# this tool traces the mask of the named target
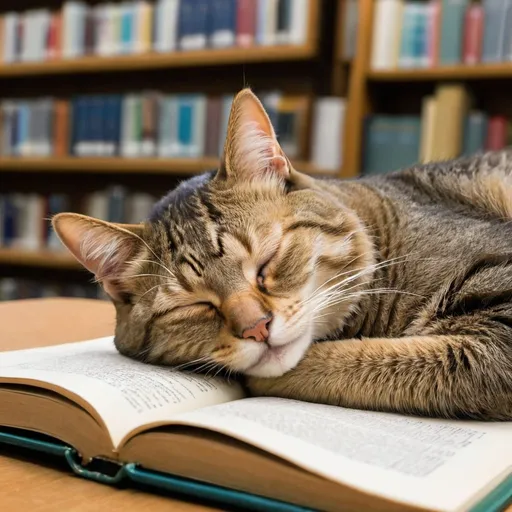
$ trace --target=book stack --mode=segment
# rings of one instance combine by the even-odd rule
[[[0,301],[6,301],[24,299],[59,297],[72,297],[96,299],[106,299],[105,295],[100,287],[90,284],[89,285],[77,284],[48,283],[32,280],[13,278],[2,278],[0,281]]]
[[[471,100],[464,86],[453,84],[443,84],[438,86],[434,94],[423,99],[421,116],[390,116],[376,115],[366,118],[363,159],[363,175],[376,174],[399,169],[420,162],[424,163],[449,159],[464,155],[468,156],[486,150],[501,150],[512,143],[512,122],[503,115],[491,115],[471,107]]]
[[[70,210],[70,197],[64,194],[52,194],[46,197],[38,194],[14,194],[0,195],[0,247],[8,247],[27,250],[34,250],[45,249],[57,251],[65,250],[60,241],[52,229],[48,220],[58,213]],[[143,193],[130,193],[122,186],[113,186],[106,190],[95,192],[84,197],[79,209],[86,214],[111,222],[136,223],[140,222],[147,218],[155,200],[153,196]]]
[[[190,94],[172,95],[149,91],[148,92],[119,95],[92,95],[76,97],[70,100],[48,98],[33,100],[6,100],[0,104],[0,155],[5,156],[108,157],[119,156],[130,158],[142,157],[185,158],[218,157],[222,153],[233,95],[209,97],[203,94]],[[314,103],[308,96],[290,96],[275,91],[259,95],[276,129],[280,143],[289,158],[305,160],[311,153],[313,163],[323,169],[335,171],[341,167],[342,152],[341,143],[346,105],[341,98],[318,98]],[[311,130],[309,120],[312,114],[313,120]]]
[[[166,52],[212,48],[243,47],[284,44],[299,45],[306,43],[309,0],[136,0],[102,3],[91,6],[82,1],[67,0],[60,10],[36,9],[23,12],[9,12],[0,17],[0,58],[6,63],[76,58],[89,55],[108,56],[146,53],[151,51]]]
[[[469,64],[512,61],[512,0],[482,0],[482,2],[472,2],[468,0],[431,0],[427,2],[396,0],[377,0],[374,19],[371,66],[374,70],[381,70],[399,68],[424,68],[446,65]]]

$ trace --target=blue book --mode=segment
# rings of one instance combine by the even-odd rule
[[[237,5],[236,0],[212,0],[210,5],[209,22],[209,42],[212,47],[229,47],[235,45],[236,33],[236,23]]]
[[[87,153],[91,156],[99,156],[104,154],[103,150],[105,143],[105,124],[104,119],[106,98],[99,96],[92,96],[89,98],[88,121],[88,136],[87,134],[88,148]]]
[[[20,102],[18,108],[18,119],[17,134],[15,148],[15,154],[19,155],[23,155],[25,151],[25,146],[29,141],[30,113],[30,107],[28,103],[24,102]]]
[[[177,139],[180,150],[180,154],[183,156],[187,156],[190,152],[190,148],[193,142],[194,127],[193,124],[194,112],[196,95],[180,95],[178,98],[178,109],[177,124],[178,128],[177,133]]]
[[[267,4],[269,0],[259,0],[258,3],[257,8],[256,33],[255,40],[257,44],[264,45],[266,42],[266,36],[267,14]]]
[[[134,5],[129,3],[130,2],[126,2],[121,5],[121,30],[120,28],[121,35],[120,40],[121,38],[120,45],[121,53],[130,53],[133,51],[134,39],[135,34],[134,33]]]
[[[442,0],[441,26],[440,29],[440,51],[439,62],[446,65],[457,64],[462,61],[462,54],[463,34],[465,13],[468,5],[468,0]]]
[[[413,39],[413,49],[414,65],[418,67],[426,67],[429,61],[428,56],[428,50],[429,18],[429,4],[424,4],[426,5],[419,4],[416,10]]]
[[[463,142],[463,155],[468,156],[484,150],[485,143],[487,136],[488,122],[488,118],[486,114],[482,112],[471,112],[466,118],[464,123]]]
[[[87,97],[80,96],[73,101],[73,154],[76,156],[83,156],[86,152],[83,148],[87,146],[88,110]]]
[[[400,68],[407,68],[414,67],[416,62],[416,50],[415,43],[417,27],[417,22],[418,18],[417,13],[420,8],[420,6],[414,3],[406,3],[403,9],[402,28],[398,64]]]
[[[8,195],[4,197],[3,214],[3,226],[2,230],[3,234],[3,240],[0,240],[0,245],[4,246],[9,247],[16,238],[17,237],[16,226],[17,210],[16,205],[12,198]]]
[[[505,53],[505,45],[508,38],[507,31],[507,13],[509,5],[509,0],[483,0],[484,16],[484,28],[482,60],[488,63],[502,61]]]
[[[208,26],[208,16],[209,0],[181,0],[179,8],[178,30],[179,38],[179,47],[184,50],[195,50],[205,48],[207,44]]]

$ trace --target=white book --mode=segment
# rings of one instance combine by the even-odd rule
[[[83,45],[85,22],[85,17],[86,7],[82,2],[74,0],[69,0],[64,3],[62,10],[63,30],[63,42],[62,40],[63,57],[68,58],[75,58],[83,54]]]
[[[172,95],[170,96],[162,97],[161,110],[159,121],[159,134],[158,155],[163,158],[175,156],[179,154],[179,150],[177,138],[178,126],[178,100],[176,96]]]
[[[43,197],[37,194],[27,194],[24,199],[24,206],[25,212],[24,217],[25,223],[21,227],[21,247],[27,250],[36,250],[42,247],[43,243],[43,238],[45,206]]]
[[[92,192],[86,199],[85,212],[86,215],[103,220],[108,220],[108,197],[107,192],[103,191]]]
[[[17,28],[19,21],[19,15],[14,12],[7,12],[4,17],[4,46],[3,61],[6,63],[11,63],[17,61],[16,48],[16,36]]]
[[[152,195],[145,193],[134,193],[127,198],[126,212],[127,216],[127,223],[132,224],[136,224],[147,220],[155,203],[155,199]]]
[[[263,6],[264,10],[263,17],[264,22],[263,37],[261,44],[266,45],[275,45],[277,41],[277,27],[278,5],[278,0],[265,0]]]
[[[310,9],[310,0],[293,0],[291,3],[291,12],[290,29],[287,42],[288,44],[299,45],[305,44],[307,39],[308,33],[307,35],[309,13]]]
[[[138,95],[132,94],[128,94],[123,98],[122,113],[121,142],[121,153],[123,157],[131,158],[138,156],[138,143],[135,132],[136,116],[136,110],[138,106]]]
[[[179,0],[158,0],[158,1],[155,7],[155,28],[156,32],[155,49],[158,52],[168,52],[176,50],[177,46],[178,30]]]
[[[97,55],[102,56],[106,55],[106,50],[105,50],[107,42],[106,37],[107,32],[106,28],[107,22],[106,16],[107,16],[107,4],[99,4],[93,7],[93,15],[94,19],[96,36],[95,39],[94,54]]]
[[[381,69],[391,69],[397,67],[397,62],[401,32],[402,14],[403,4],[402,0],[376,0],[372,36],[371,68],[376,70]]]
[[[51,22],[51,11],[48,9],[42,9],[39,11],[38,22],[38,27],[35,60],[40,61],[47,59],[47,48],[48,36],[50,28]]]
[[[205,146],[205,134],[206,116],[207,100],[206,96],[200,96],[195,100],[194,105],[193,128],[193,140],[190,152],[190,157],[197,158],[204,156]]]
[[[343,140],[346,104],[345,99],[334,97],[318,98],[315,102],[313,116],[312,153],[311,162],[319,168],[335,172],[341,169],[343,157]]]
[[[34,39],[35,33],[34,27],[36,19],[35,18],[35,10],[25,11],[21,16],[21,19],[23,24],[23,28],[21,42],[21,51],[20,60],[24,62],[32,60],[31,55],[34,44]]]

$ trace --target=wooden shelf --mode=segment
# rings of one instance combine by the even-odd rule
[[[367,73],[367,78],[372,81],[388,82],[397,81],[418,81],[441,80],[479,80],[512,78],[512,61],[506,63],[467,65],[443,66],[425,69],[419,68],[415,69],[369,70]]]
[[[81,158],[75,157],[55,158],[51,157],[45,158],[15,157],[13,158],[0,158],[0,172],[46,172],[69,173],[77,172],[86,173],[107,173],[118,174],[135,173],[188,175],[200,173],[217,168],[218,164],[218,158],[202,158],[198,159],[186,158],[173,159],[145,158]],[[320,169],[308,162],[297,161],[293,163],[297,170],[310,174],[337,176],[336,172]]]
[[[312,45],[286,45],[263,47],[256,46],[247,48],[213,49],[190,51],[178,51],[170,53],[149,53],[145,54],[108,57],[90,56],[73,59],[64,59],[27,63],[16,63],[0,65],[0,78],[7,77],[39,75],[88,73],[98,73],[150,69],[179,68],[197,66],[218,66],[234,64],[295,60],[306,60],[315,56],[316,48]]]
[[[74,258],[65,252],[58,252],[46,250],[29,251],[24,249],[0,248],[0,264],[4,265],[23,266],[68,269],[79,269],[84,268]]]

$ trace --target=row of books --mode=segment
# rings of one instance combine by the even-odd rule
[[[233,95],[209,97],[201,94],[170,95],[154,92],[144,92],[139,94],[78,96],[70,100],[47,98],[28,100],[6,100],[0,103],[0,156],[53,156],[60,157],[71,155],[78,157],[111,156],[134,157],[184,157],[197,158],[205,156],[218,157],[222,152]],[[312,99],[308,96],[289,96],[274,91],[260,96],[276,129],[281,145],[289,157],[295,159],[306,159],[310,156],[314,164],[321,168],[336,170],[340,168],[342,155],[341,141],[345,114],[344,99],[331,97]]]
[[[40,281],[14,278],[2,278],[0,281],[0,301],[40,298],[59,297],[73,297],[95,299],[107,299],[101,287],[91,284],[77,284],[53,282],[45,283]]]
[[[432,67],[442,65],[469,64],[499,62],[512,60],[512,0],[483,0],[479,2],[467,0],[431,0],[427,2],[396,0],[376,0],[373,33],[371,64],[373,69],[413,68]]]
[[[363,175],[376,174],[390,171],[409,166],[419,162],[423,163],[449,159],[464,155],[470,155],[486,150],[501,150],[512,143],[512,122],[503,115],[491,115],[471,107],[471,99],[463,85],[439,85],[434,95],[423,98],[421,116],[395,116],[375,115],[366,119],[363,156]]]
[[[61,212],[71,210],[74,205],[67,194],[53,194],[46,196],[31,194],[14,193],[0,196],[0,247],[8,247],[29,250],[47,249],[57,251],[64,250],[63,246],[52,228],[48,219]],[[80,202],[78,209],[88,215],[112,222],[133,223],[141,222],[147,218],[155,201],[154,197],[145,193],[131,193],[124,187],[116,185],[105,190],[97,191],[85,196]]]
[[[9,12],[0,18],[0,43],[3,47],[1,54],[4,62],[34,61],[95,55],[104,56],[145,53],[150,51],[169,52],[180,50],[196,50],[205,48],[248,47],[254,45],[303,44],[306,40],[309,0],[137,0],[101,3],[91,6],[82,1],[68,0],[63,5],[61,10],[35,9],[21,13]]]

